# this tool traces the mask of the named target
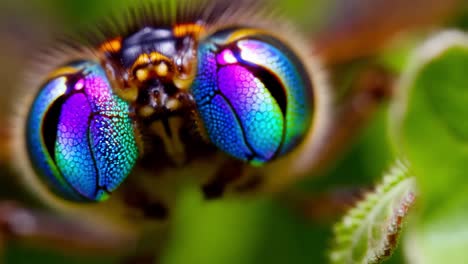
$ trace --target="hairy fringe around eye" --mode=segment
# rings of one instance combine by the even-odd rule
[[[192,23],[197,23],[203,26],[207,34],[223,28],[233,26],[254,27],[268,32],[289,46],[301,59],[305,65],[313,83],[315,99],[315,116],[308,134],[302,144],[286,157],[274,162],[266,167],[266,174],[273,174],[278,168],[287,164],[292,167],[290,174],[285,178],[294,178],[299,174],[304,174],[308,167],[312,167],[324,144],[323,140],[330,129],[330,120],[333,115],[331,107],[333,97],[327,83],[327,78],[325,72],[306,37],[305,32],[298,31],[275,7],[275,1],[263,0],[156,0],[134,1],[126,0],[124,10],[111,10],[100,23],[89,25],[82,25],[72,33],[68,32],[49,41],[49,45],[39,44],[45,47],[32,55],[29,69],[25,71],[23,84],[17,88],[18,94],[16,98],[22,98],[20,104],[16,101],[12,106],[11,131],[12,139],[10,148],[13,153],[13,164],[21,179],[39,198],[53,207],[61,207],[66,202],[57,199],[47,189],[35,174],[28,157],[26,148],[25,135],[26,118],[31,104],[48,74],[58,67],[76,59],[98,60],[102,57],[97,47],[108,40],[118,37],[125,37],[146,26],[155,27],[169,27],[177,24]]]

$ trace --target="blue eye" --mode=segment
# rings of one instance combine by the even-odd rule
[[[312,84],[305,68],[294,52],[279,40],[259,30],[247,29],[231,29],[220,31],[201,41],[198,50],[198,72],[192,87],[192,92],[196,102],[200,117],[210,139],[217,147],[236,158],[248,161],[254,164],[261,164],[267,162],[287,153],[300,143],[309,129],[313,114],[313,103]]]
[[[78,201],[100,201],[106,199],[112,191],[116,189],[128,175],[136,162],[138,152],[132,124],[129,114],[129,107],[127,103],[115,95],[112,90],[103,69],[99,64],[89,61],[79,61],[59,68],[47,82],[41,88],[33,103],[28,116],[26,136],[29,156],[36,171],[52,190],[66,199]]]

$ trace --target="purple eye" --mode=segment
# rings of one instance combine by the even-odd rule
[[[123,181],[130,173],[136,161],[138,154],[132,122],[129,116],[129,109],[128,104],[114,94],[103,69],[99,64],[89,61],[78,61],[64,66],[57,70],[59,74],[45,82],[36,97],[29,112],[26,134],[29,156],[35,169],[44,181],[57,193],[65,199],[83,201],[100,201],[106,199]]]
[[[262,164],[289,152],[301,141],[309,128],[313,117],[313,103],[312,83],[303,64],[295,53],[284,43],[272,36],[254,29],[239,29],[223,30],[208,37],[200,43],[198,51],[198,72],[192,90],[198,109],[199,113],[209,137],[214,144],[227,153],[239,159],[249,161],[255,164]]]

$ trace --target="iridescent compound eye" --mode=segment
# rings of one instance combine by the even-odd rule
[[[256,164],[261,164],[287,153],[300,143],[310,127],[313,111],[313,97],[311,80],[304,66],[294,52],[279,40],[268,34],[254,29],[233,29],[220,31],[208,37],[200,43],[198,51],[198,71],[192,90],[203,125],[211,141],[219,148],[234,157]]]
[[[28,116],[26,135],[29,156],[36,171],[52,190],[66,199],[77,201],[100,201],[106,199],[112,191],[116,189],[128,175],[136,162],[138,151],[135,139],[132,121],[129,117],[129,105],[114,94],[103,69],[99,64],[89,61],[78,61],[67,65],[57,70],[41,89],[34,100]]]

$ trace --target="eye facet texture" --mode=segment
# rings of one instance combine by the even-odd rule
[[[49,79],[39,92],[33,103],[28,116],[26,135],[28,152],[33,165],[36,171],[51,188],[65,199],[79,201],[100,201],[106,199],[112,191],[116,189],[130,173],[138,157],[138,152],[132,122],[129,116],[129,105],[114,94],[103,69],[99,64],[89,61],[78,61],[60,68],[56,77]]]
[[[310,126],[313,113],[313,101],[312,84],[305,68],[296,55],[284,44],[277,39],[262,32],[249,29],[234,29],[221,31],[210,36],[201,42],[198,51],[198,71],[192,90],[200,116],[210,139],[217,147],[238,159],[249,161],[253,164],[261,164],[287,153],[295,147],[303,138]]]

